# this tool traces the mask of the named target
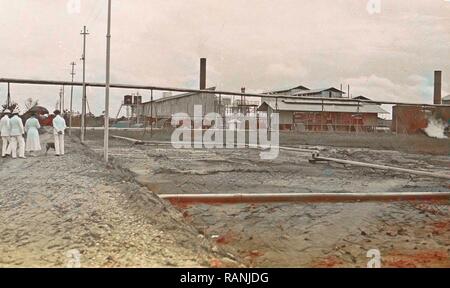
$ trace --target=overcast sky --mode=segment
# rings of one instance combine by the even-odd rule
[[[450,2],[443,0],[382,0],[380,13],[368,13],[366,0],[129,0],[125,1],[113,0],[112,53],[112,82],[193,88],[198,88],[199,57],[208,57],[208,86],[216,86],[222,90],[239,91],[242,86],[253,92],[304,85],[310,88],[320,88],[350,84],[352,96],[363,95],[373,99],[407,101],[433,102],[433,70],[443,70],[443,95],[450,94]],[[87,47],[87,81],[105,82],[106,18],[106,0],[80,0],[81,6],[77,9],[76,0],[0,0],[0,78],[18,78],[70,80],[70,62],[76,61],[76,80],[81,81],[81,65],[82,39],[80,33],[83,25],[87,25],[89,32]],[[12,85],[12,98],[22,106],[27,98],[39,99],[40,103],[52,110],[58,98],[59,87],[52,87]],[[104,110],[104,89],[92,88],[87,91],[92,112],[99,114]],[[123,95],[133,92],[113,89],[110,113],[117,112]],[[81,110],[81,91],[76,87],[74,98],[75,110]],[[0,84],[0,103],[6,102],[6,84]],[[141,91],[145,101],[150,98],[149,92]]]

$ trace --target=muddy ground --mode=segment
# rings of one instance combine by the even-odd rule
[[[219,259],[229,265],[239,265],[233,259],[201,234],[184,220],[182,214],[166,202],[161,200],[157,196],[134,181],[132,174],[125,170],[112,167],[107,168],[97,155],[76,141],[72,141],[67,138],[66,148],[67,154],[63,157],[56,157],[53,150],[47,156],[42,152],[36,157],[29,157],[25,159],[0,159],[0,267],[66,267],[74,264],[75,250],[80,253],[80,267],[165,267],[182,266],[209,267]],[[42,135],[42,142],[52,141],[50,135]]]
[[[244,204],[234,205],[186,205],[179,208],[187,222],[192,224],[208,239],[215,241],[218,246],[241,258],[246,265],[260,267],[365,267],[368,260],[365,253],[372,248],[380,250],[384,267],[450,267],[449,258],[450,241],[449,202],[423,202],[313,203]],[[314,164],[308,163],[309,155],[284,150],[277,159],[271,161],[261,160],[258,151],[249,149],[179,150],[167,145],[145,146],[135,146],[125,141],[111,140],[111,153],[114,159],[134,173],[140,183],[158,194],[195,193],[244,193],[339,192],[375,192],[450,191],[449,183],[446,179],[431,178],[331,163]],[[405,168],[423,169],[445,174],[450,172],[450,162],[447,153],[434,153],[420,154],[377,149],[330,146],[294,145],[321,150],[321,155],[353,160],[392,165]],[[102,150],[101,133],[91,133],[88,137],[87,145],[99,154]],[[120,133],[124,136],[139,138],[136,133]],[[401,144],[406,147],[413,138]],[[163,135],[155,140],[165,140]]]

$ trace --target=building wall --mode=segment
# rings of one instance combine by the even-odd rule
[[[412,106],[410,105],[406,106],[398,105],[393,107],[393,114],[392,125],[391,130],[400,133],[411,134],[422,133],[424,128],[428,127],[428,118],[431,117],[438,119],[445,123],[449,123],[450,119],[450,106]]]
[[[293,115],[293,120],[296,127],[300,127],[307,131],[374,131],[376,126],[378,125],[378,115],[375,113],[363,113],[359,114],[355,113],[320,112],[319,112],[295,112]]]
[[[173,114],[178,113],[186,113],[191,116],[195,115],[194,114],[194,105],[202,105],[203,115],[205,115],[211,112],[218,112],[216,95],[212,94],[204,93],[198,93],[200,94],[195,94],[177,98],[169,99],[165,101],[157,101],[153,103],[153,105],[149,102],[143,104],[143,115],[147,117],[153,116],[153,118],[167,118],[167,119],[171,118]],[[152,114],[151,107],[153,107],[153,112]]]

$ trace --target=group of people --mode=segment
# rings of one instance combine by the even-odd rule
[[[14,159],[18,157],[21,158],[25,158],[25,151],[34,156],[34,154],[42,150],[40,142],[39,130],[41,126],[36,114],[32,116],[25,122],[25,126],[17,111],[6,110],[2,113],[4,114],[0,121],[0,134],[2,141],[2,158],[10,156]],[[54,111],[53,128],[55,151],[56,156],[64,155],[64,134],[66,127],[66,123],[59,110]],[[24,136],[26,133],[26,142]]]

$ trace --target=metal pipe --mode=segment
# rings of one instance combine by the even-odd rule
[[[378,169],[395,171],[418,175],[423,176],[446,179],[450,180],[450,174],[445,175],[443,174],[435,173],[427,171],[415,170],[389,166],[369,163],[360,162],[340,159],[334,158],[325,157],[321,157],[313,154],[313,160],[318,161],[329,161],[338,163],[358,166],[371,168]]]
[[[373,201],[397,201],[432,200],[446,200],[450,199],[450,192],[371,192],[369,193],[275,193],[253,194],[165,194],[158,194],[160,198],[167,200],[174,204],[181,203],[188,203],[195,204],[199,203],[210,204],[226,204],[249,203],[291,202],[350,202]]]
[[[166,141],[145,141],[128,137],[125,137],[113,135],[111,137],[116,139],[123,140],[136,144],[145,144],[166,145],[172,145],[172,142]],[[319,151],[317,150],[291,147],[279,146],[274,146],[271,148],[277,148],[281,150],[300,152],[306,153],[310,153],[315,157],[319,155]],[[258,149],[262,148],[261,147],[257,145],[247,144],[244,146],[247,148]],[[216,143],[203,142],[199,143],[200,142],[190,142],[193,144],[208,144],[212,145]],[[225,142],[224,145],[226,144]]]
[[[277,94],[277,95],[266,94],[246,93],[245,94],[237,92],[214,90],[203,90],[167,87],[142,85],[122,84],[111,84],[110,87],[120,89],[134,89],[145,90],[166,91],[177,92],[196,93],[217,94],[237,96],[245,96],[271,98],[279,98],[305,100],[322,100],[322,97],[310,97],[286,95]],[[41,85],[72,85],[72,83],[67,81],[39,80],[5,78],[0,78],[0,83],[7,83]],[[364,103],[381,105],[382,104],[398,105],[429,106],[450,107],[450,105],[446,104],[435,105],[431,104],[388,101],[359,100],[359,102]],[[340,98],[334,98],[328,101],[345,102],[358,102],[352,99]],[[88,82],[85,86],[94,87],[104,87],[107,85],[103,83]],[[74,82],[73,86],[83,86],[82,82]]]

